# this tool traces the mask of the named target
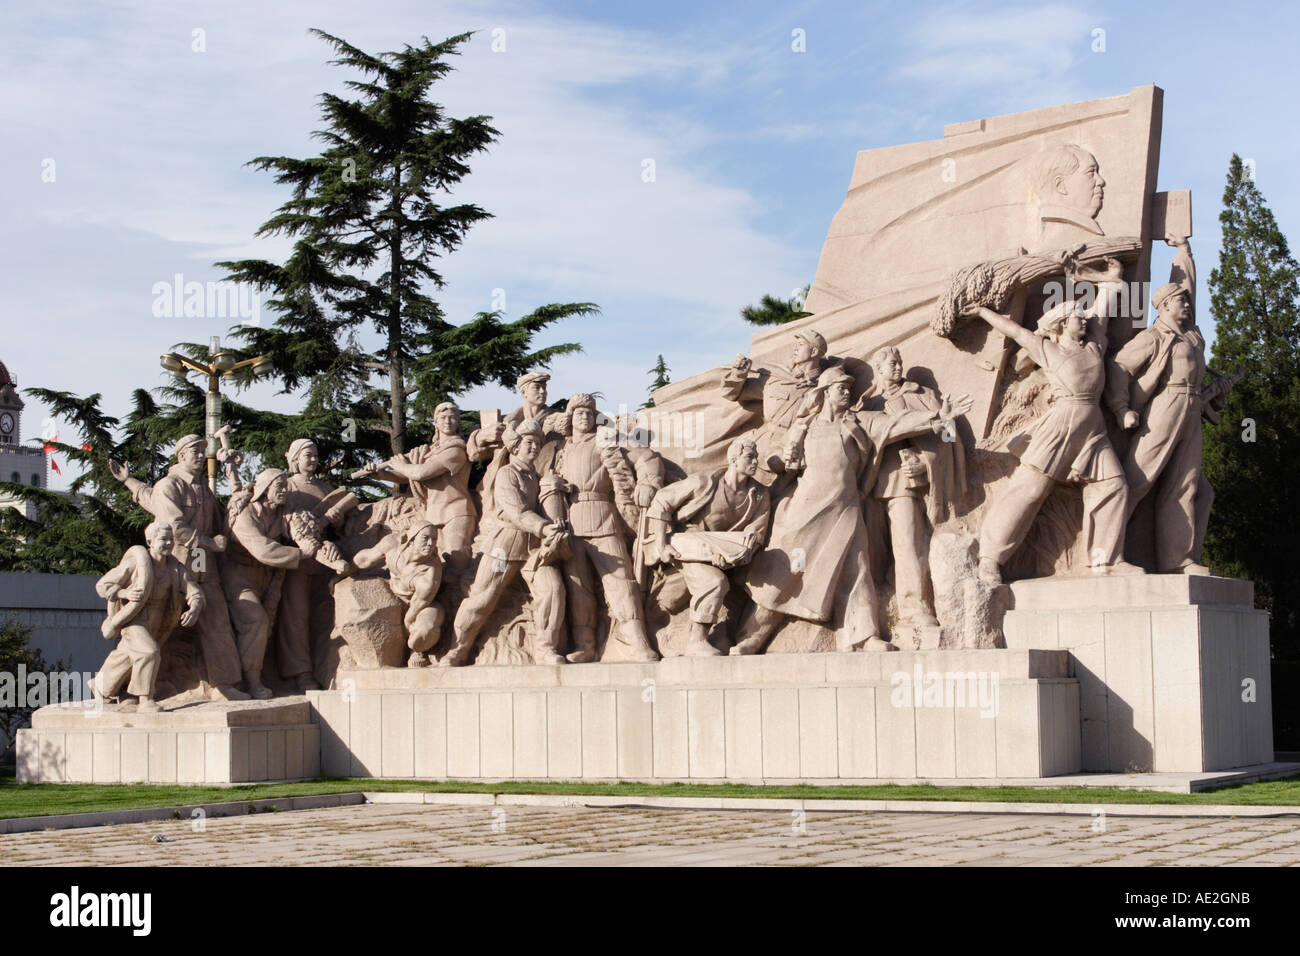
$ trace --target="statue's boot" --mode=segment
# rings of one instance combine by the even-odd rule
[[[692,622],[690,638],[683,652],[685,656],[701,657],[708,656],[721,656],[722,652],[708,641],[709,625],[699,622]]]
[[[473,638],[463,639],[458,634],[455,644],[439,662],[439,666],[461,666],[465,664],[473,644]]]
[[[229,684],[224,685],[212,686],[209,691],[209,699],[215,701],[244,701],[250,699],[250,695]]]
[[[262,700],[266,700],[273,697],[273,692],[261,682],[260,671],[246,671],[244,675],[244,682],[248,693],[253,699]]]
[[[766,644],[766,637],[761,635],[748,638],[731,647],[729,652],[730,656],[746,656],[759,654],[763,651]]]
[[[306,674],[298,675],[295,682],[298,692],[303,693],[309,691],[322,690],[321,686],[312,674],[308,673]]]
[[[137,706],[137,713],[155,713],[160,712],[161,708],[151,697],[145,697],[143,696],[139,698]]]
[[[611,639],[616,640],[626,648],[625,657],[632,661],[658,661],[660,656],[650,645],[646,635],[643,620],[619,621],[611,620]]]
[[[596,660],[596,637],[594,628],[582,626],[574,626],[573,631],[575,649],[566,656],[569,663],[588,663]]]
[[[873,635],[865,641],[861,649],[868,652],[883,652],[900,651],[899,647],[889,642],[884,640],[877,635]]]

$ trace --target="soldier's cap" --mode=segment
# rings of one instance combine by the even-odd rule
[[[1166,283],[1156,289],[1152,296],[1152,304],[1159,310],[1163,310],[1164,304],[1171,296],[1178,294],[1184,294],[1188,291],[1185,286],[1179,283]]]
[[[459,408],[454,402],[446,401],[441,403],[435,408],[434,413],[435,417],[445,411],[450,411],[458,416],[459,416]]]
[[[206,444],[205,439],[196,434],[187,434],[178,439],[175,444],[174,453],[178,458],[183,451],[194,444]]]
[[[550,378],[550,374],[543,372],[529,372],[517,378],[516,383],[516,388],[522,390],[526,385],[534,383],[545,384]]]
[[[822,335],[816,331],[811,329],[805,329],[794,332],[794,337],[805,341],[813,352],[816,357],[821,357],[825,355],[827,351],[827,345],[826,341]]]

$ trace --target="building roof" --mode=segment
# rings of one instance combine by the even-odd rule
[[[0,387],[7,385],[16,385],[16,382],[15,382],[2,361],[0,361]]]

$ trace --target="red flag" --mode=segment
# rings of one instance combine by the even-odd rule
[[[52,456],[55,450],[53,446],[47,443],[46,442],[43,446],[44,453],[50,456],[50,465],[52,470],[57,474],[61,474],[61,470]],[[57,440],[57,436],[54,436],[54,440]]]

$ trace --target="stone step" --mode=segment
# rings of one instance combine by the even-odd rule
[[[159,712],[142,714],[136,712],[134,702],[123,704],[104,704],[99,711],[88,701],[43,707],[33,712],[31,724],[32,730],[54,730],[83,731],[91,729],[199,730],[233,727],[256,727],[306,725],[311,723],[310,707],[304,695],[263,700],[225,702],[197,701],[173,704],[166,700],[159,702],[164,709]]]
[[[940,649],[883,653],[822,653],[774,654],[740,657],[670,658],[659,662],[564,665],[482,665],[459,667],[392,668],[339,671],[337,686],[354,690],[513,689],[559,687],[632,687],[652,681],[659,686],[745,686],[838,684],[889,681],[897,674],[912,675],[918,667],[923,673],[971,672],[996,675],[1003,680],[1062,678],[1067,676],[1067,656],[1049,649]]]
[[[1074,609],[1089,610],[1116,609],[1130,610],[1146,608],[1195,605],[1218,605],[1254,608],[1254,587],[1251,581],[1213,576],[1172,574],[1106,575],[1084,574],[1079,576],[1032,579],[1013,582],[1010,586],[1009,612],[1046,610],[1055,611]]]

